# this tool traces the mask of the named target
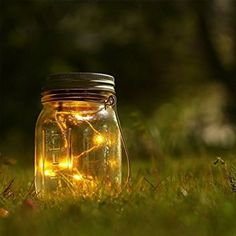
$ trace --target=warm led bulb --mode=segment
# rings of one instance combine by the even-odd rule
[[[43,159],[40,159],[39,164],[39,169],[42,170],[44,169],[44,166]]]
[[[52,170],[49,169],[44,171],[44,175],[47,176],[53,177],[56,176],[56,173]]]
[[[74,177],[73,178],[76,180],[82,180],[83,178],[81,174],[76,174],[72,176]]]
[[[105,137],[104,136],[100,134],[96,134],[93,139],[93,140],[96,145],[100,145],[105,142]]]
[[[79,113],[77,113],[73,116],[79,121],[86,121],[91,119],[93,117],[91,116],[87,116],[89,115],[84,116]]]
[[[39,164],[38,166],[41,171],[45,169],[46,168],[48,168],[49,164],[48,162],[42,159],[40,159]]]
[[[66,160],[63,160],[59,162],[59,167],[62,168],[72,168],[72,163],[71,162]]]

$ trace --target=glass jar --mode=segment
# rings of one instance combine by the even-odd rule
[[[42,196],[55,193],[62,194],[68,193],[88,195],[104,189],[114,189],[119,188],[121,181],[121,140],[119,127],[116,114],[116,100],[114,86],[114,77],[109,75],[94,73],[68,73],[50,75],[42,91],[42,100],[43,108],[37,120],[35,134],[35,178],[36,192]]]

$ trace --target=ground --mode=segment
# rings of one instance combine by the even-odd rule
[[[57,199],[46,201],[41,200],[34,196],[32,189],[32,168],[23,168],[6,164],[1,164],[0,183],[0,236],[15,235],[31,235],[35,236],[44,235],[94,235],[98,236],[109,235],[130,235],[202,235],[220,235],[229,236],[236,235],[235,219],[236,215],[236,172],[235,167],[236,163],[233,157],[211,158],[203,156],[197,157],[171,158],[160,161],[133,161],[133,176],[132,185],[130,189],[112,197],[107,196],[77,199],[73,198],[61,200]]]

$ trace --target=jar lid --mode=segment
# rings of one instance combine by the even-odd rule
[[[67,90],[91,90],[106,91],[110,92],[115,93],[115,89],[114,88],[115,84],[115,80],[113,76],[105,74],[100,73],[82,72],[74,72],[72,73],[63,73],[53,74],[49,75],[47,79],[45,84],[42,89],[42,94],[46,93],[50,91]]]

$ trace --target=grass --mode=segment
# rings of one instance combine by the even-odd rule
[[[94,235],[98,236],[109,235],[130,235],[202,235],[220,235],[229,236],[236,235],[235,219],[236,215],[236,179],[235,162],[233,158],[221,159],[211,159],[204,157],[190,157],[192,158],[169,159],[153,165],[148,162],[133,162],[133,179],[131,191],[125,191],[120,195],[112,198],[104,195],[100,198],[86,198],[74,199],[70,198],[62,200],[56,199],[47,202],[37,199],[31,190],[32,170],[27,170],[14,166],[2,165],[0,176],[0,207],[8,212],[8,216],[0,213],[0,235],[31,235],[35,236],[42,235]],[[14,177],[14,182],[10,182]]]

